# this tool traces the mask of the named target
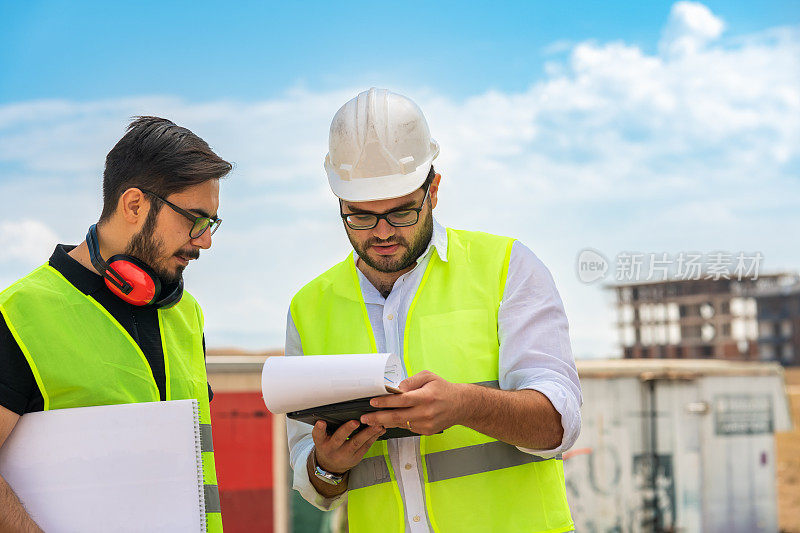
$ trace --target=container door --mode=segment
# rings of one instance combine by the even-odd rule
[[[774,410],[783,388],[774,376],[759,376],[729,377],[707,377],[703,379],[703,392],[712,409],[703,426],[702,440],[703,500],[703,530],[709,532],[773,532],[778,530],[776,502],[774,430],[775,426]]]
[[[699,464],[701,454],[700,437],[702,422],[702,413],[698,414],[696,406],[701,405],[698,382],[692,380],[670,379],[668,380],[643,381],[641,385],[642,397],[641,436],[637,439],[639,443],[633,457],[633,473],[636,491],[640,496],[640,504],[634,519],[640,531],[665,532],[669,531],[702,532],[700,497],[701,479]]]

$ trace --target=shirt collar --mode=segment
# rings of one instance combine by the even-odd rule
[[[68,254],[76,247],[72,245],[58,244],[55,249],[49,260],[49,265],[60,273],[74,286],[83,293],[87,295],[92,295],[105,288],[102,276],[86,268]]]
[[[433,221],[433,231],[430,245],[423,256],[428,253],[432,245],[435,248],[438,255],[443,262],[447,262],[448,240],[447,232],[445,227],[438,223],[437,219],[434,216]]]

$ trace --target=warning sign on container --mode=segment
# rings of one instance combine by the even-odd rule
[[[768,434],[773,432],[772,399],[769,394],[757,395],[719,395],[714,397],[715,429],[717,435],[741,435]]]

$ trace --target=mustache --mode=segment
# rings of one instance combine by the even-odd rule
[[[185,250],[181,250],[176,253],[176,255],[180,255],[193,259],[198,259],[200,255],[200,253],[199,249],[189,249]]]
[[[394,236],[394,238],[383,240],[384,239],[372,238],[368,239],[365,243],[365,246],[368,247],[377,245],[384,246],[389,246],[397,244],[403,245],[407,246],[408,244],[406,240],[402,238]]]

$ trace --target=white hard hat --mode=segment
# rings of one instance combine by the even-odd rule
[[[352,99],[341,107],[332,120],[329,136],[329,151],[325,159],[325,168],[331,189],[335,195],[344,200],[354,202],[378,200],[401,197],[414,191],[423,184],[439,151],[439,146],[430,136],[429,127],[421,110],[414,102],[404,96],[381,89],[371,88]]]

